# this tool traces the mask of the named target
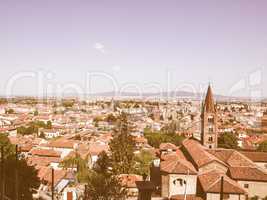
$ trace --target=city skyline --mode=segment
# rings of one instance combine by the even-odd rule
[[[114,91],[114,87],[111,86],[109,76],[116,81],[118,90],[124,89],[128,92],[136,92],[137,88],[141,88],[145,92],[160,92],[156,89],[160,87],[162,91],[172,91],[182,87],[178,90],[189,90],[184,85],[190,85],[198,92],[203,92],[210,81],[216,94],[239,96],[267,96],[266,64],[267,42],[266,9],[267,5],[266,1],[258,1],[256,5],[251,1],[226,1],[222,2],[206,1],[197,2],[193,1],[83,1],[76,2],[72,1],[19,1],[14,0],[0,3],[1,42],[0,51],[0,66],[2,70],[0,77],[0,94],[5,95],[9,81],[17,75],[23,77],[14,85],[14,95],[37,95],[39,86],[37,76],[33,77],[20,75],[26,73],[42,74],[44,88],[48,85],[54,87],[73,84],[82,88],[84,93],[88,93],[86,89],[87,73],[96,73],[104,75],[93,80],[92,93]]]

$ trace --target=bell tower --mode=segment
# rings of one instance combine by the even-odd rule
[[[218,139],[217,132],[217,113],[213,97],[211,86],[209,85],[206,96],[205,100],[202,104],[201,123],[201,144],[210,149],[217,148],[217,143]]]

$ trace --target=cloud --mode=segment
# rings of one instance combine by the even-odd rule
[[[106,53],[105,46],[103,44],[99,43],[95,43],[94,45],[94,49],[95,49],[100,52],[104,54]]]

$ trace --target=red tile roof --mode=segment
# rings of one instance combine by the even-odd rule
[[[237,180],[255,181],[256,182],[267,182],[267,173],[261,169],[256,167],[229,167],[229,174],[232,179]]]
[[[267,152],[261,152],[245,151],[240,151],[240,153],[244,155],[248,158],[254,162],[267,162]]]
[[[39,156],[52,157],[59,157],[60,159],[60,153],[57,152],[53,150],[49,149],[33,149],[29,152],[33,155]]]
[[[171,150],[175,151],[179,148],[177,146],[171,143],[161,143],[159,149],[162,151],[164,151]]]
[[[222,175],[224,177],[223,188],[223,192],[229,194],[245,194],[246,192],[238,183],[233,180],[232,180],[224,174],[214,170],[201,175],[198,177],[200,182],[201,186],[205,193],[207,192],[216,193],[220,193],[221,189],[221,179]]]
[[[122,174],[120,175],[119,176],[120,181],[121,179],[121,183],[124,187],[131,188],[135,188],[137,187],[136,183],[137,181],[141,181],[143,180],[142,176],[133,174]]]
[[[207,152],[205,148],[197,141],[193,139],[186,139],[188,140],[184,140],[182,144],[183,147],[189,155],[190,155],[191,159],[198,169],[205,165],[215,161],[225,166],[226,166],[226,164],[213,155]]]
[[[165,172],[171,174],[197,174],[197,172],[194,167],[189,161],[181,159],[169,159],[171,160],[167,160],[160,163],[160,168],[161,172]]]

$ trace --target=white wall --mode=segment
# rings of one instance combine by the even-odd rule
[[[249,197],[260,196],[258,197],[263,198],[267,196],[267,182],[260,182],[244,181],[238,181],[238,182],[244,189],[248,191],[248,195]],[[247,184],[250,186],[248,188],[244,188],[244,185]]]
[[[185,194],[185,190],[186,186],[185,184],[181,185],[180,185],[179,181],[174,181],[178,179],[186,180],[187,184],[187,190],[186,188],[187,194],[196,194],[197,182],[197,176],[195,175],[187,175],[171,174],[169,178],[169,193],[168,197],[169,197],[173,195],[181,195]],[[176,182],[176,184],[173,183]]]

